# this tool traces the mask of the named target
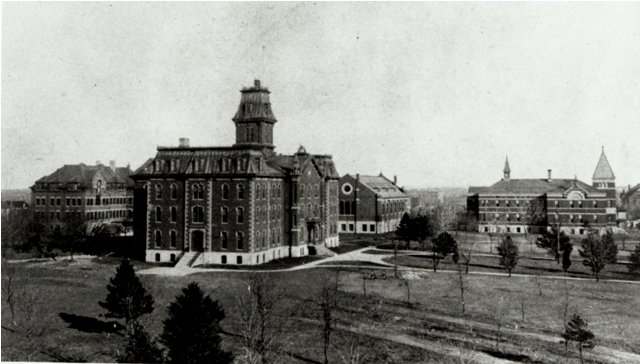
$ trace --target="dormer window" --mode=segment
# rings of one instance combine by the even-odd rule
[[[204,164],[204,160],[201,158],[199,158],[195,160],[195,171],[198,172],[202,172],[203,170]]]
[[[170,168],[171,172],[176,172],[178,171],[179,161],[175,159],[172,159],[170,162]]]

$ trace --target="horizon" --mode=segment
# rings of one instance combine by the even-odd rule
[[[157,146],[177,146],[179,137],[189,137],[192,145],[227,146],[235,143],[233,117],[240,99],[240,89],[259,78],[269,90],[275,116],[274,141],[278,153],[291,154],[302,144],[311,154],[331,154],[340,174],[397,175],[399,185],[409,189],[487,186],[501,180],[505,156],[509,158],[512,178],[545,178],[549,168],[555,178],[577,178],[589,185],[603,146],[619,188],[640,184],[640,119],[640,68],[640,3],[603,4],[567,3],[435,3],[375,4],[296,3],[290,4],[232,3],[2,3],[2,189],[24,189],[66,164],[117,163],[135,170],[156,153]]]

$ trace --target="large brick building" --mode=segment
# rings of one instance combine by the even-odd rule
[[[133,206],[133,180],[129,177],[132,172],[129,167],[116,167],[115,162],[111,161],[109,166],[104,166],[98,162],[92,166],[83,164],[65,165],[54,172],[37,180],[31,188],[32,206],[37,217],[41,218],[52,228],[61,228],[65,220],[71,214],[86,221],[89,229],[94,225],[105,223],[126,223],[131,221]]]
[[[592,185],[585,183],[575,178],[553,179],[549,169],[547,178],[537,179],[510,179],[511,170],[507,159],[504,167],[502,180],[488,187],[470,187],[467,198],[467,213],[477,219],[479,232],[523,233],[528,232],[537,233],[545,230],[550,226],[558,226],[567,233],[576,235],[585,234],[587,227],[601,230],[616,223],[616,200],[615,177],[603,149],[592,178]]]
[[[349,233],[380,234],[395,231],[403,214],[410,210],[410,197],[402,188],[398,187],[396,178],[392,181],[381,174],[378,176],[354,175],[347,174],[340,179],[339,215],[340,233]]]
[[[158,147],[156,156],[145,163],[136,171],[135,233],[146,245],[146,261],[162,262],[179,260],[183,254],[195,264],[259,264],[283,257],[296,257],[309,255],[309,245],[322,244],[331,248],[338,245],[338,175],[330,155],[311,155],[302,147],[293,155],[282,155],[274,153],[273,126],[277,121],[272,111],[268,90],[256,80],[253,87],[242,89],[239,107],[233,119],[236,129],[236,144],[225,147],[190,147],[187,139],[181,139],[179,147]]]

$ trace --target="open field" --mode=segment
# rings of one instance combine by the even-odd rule
[[[338,280],[340,307],[335,313],[337,328],[333,335],[330,362],[342,362],[348,352],[355,350],[365,356],[363,362],[459,362],[461,357],[478,362],[497,362],[501,359],[523,362],[578,362],[577,351],[572,345],[566,355],[559,336],[563,328],[563,304],[566,290],[569,297],[568,314],[579,312],[588,322],[596,337],[596,347],[584,351],[589,362],[633,362],[640,359],[640,284],[585,281],[569,281],[523,277],[464,275],[466,314],[462,316],[458,274],[403,271],[404,281],[391,278],[394,274],[388,270],[389,279],[365,280],[367,296],[363,295],[362,268],[369,272],[372,268],[343,267],[338,275],[334,269],[320,268],[278,273],[272,273],[280,289],[287,291],[277,313],[286,330],[281,339],[283,352],[278,362],[322,362],[319,313],[311,300],[321,282]],[[3,263],[3,286],[6,281],[8,269],[14,269],[17,284],[33,294],[40,323],[47,323],[43,335],[28,339],[6,329],[2,329],[2,360],[87,361],[97,362],[114,361],[117,350],[123,347],[124,339],[103,316],[104,312],[96,303],[105,298],[108,279],[114,274],[117,262],[84,258],[71,262]],[[247,292],[247,272],[211,272],[179,277],[139,276],[155,297],[155,311],[142,320],[153,337],[160,334],[167,306],[186,284],[194,280],[225,307],[227,317],[223,322],[225,346],[241,354],[240,340],[232,334],[239,332],[237,306],[237,297]],[[6,327],[11,318],[3,300],[2,323]],[[410,297],[407,303],[407,285],[408,281]],[[522,321],[522,302],[526,316]],[[502,322],[499,332],[496,323]]]

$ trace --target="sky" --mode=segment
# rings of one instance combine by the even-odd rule
[[[277,153],[292,154],[302,145],[311,153],[332,154],[339,173],[398,176],[398,184],[408,187],[467,186],[489,185],[501,179],[505,156],[509,158],[512,178],[545,178],[550,168],[555,178],[578,178],[589,183],[603,146],[619,187],[640,182],[640,3],[232,3],[88,3],[2,3],[1,53],[1,188],[26,188],[63,165],[115,161],[118,166],[130,165],[133,170],[155,155],[157,146],[177,146],[179,137],[189,137],[192,146],[221,146],[234,144],[235,133],[232,119],[240,99],[240,89],[258,79],[271,91],[272,108],[278,120],[273,134]]]

